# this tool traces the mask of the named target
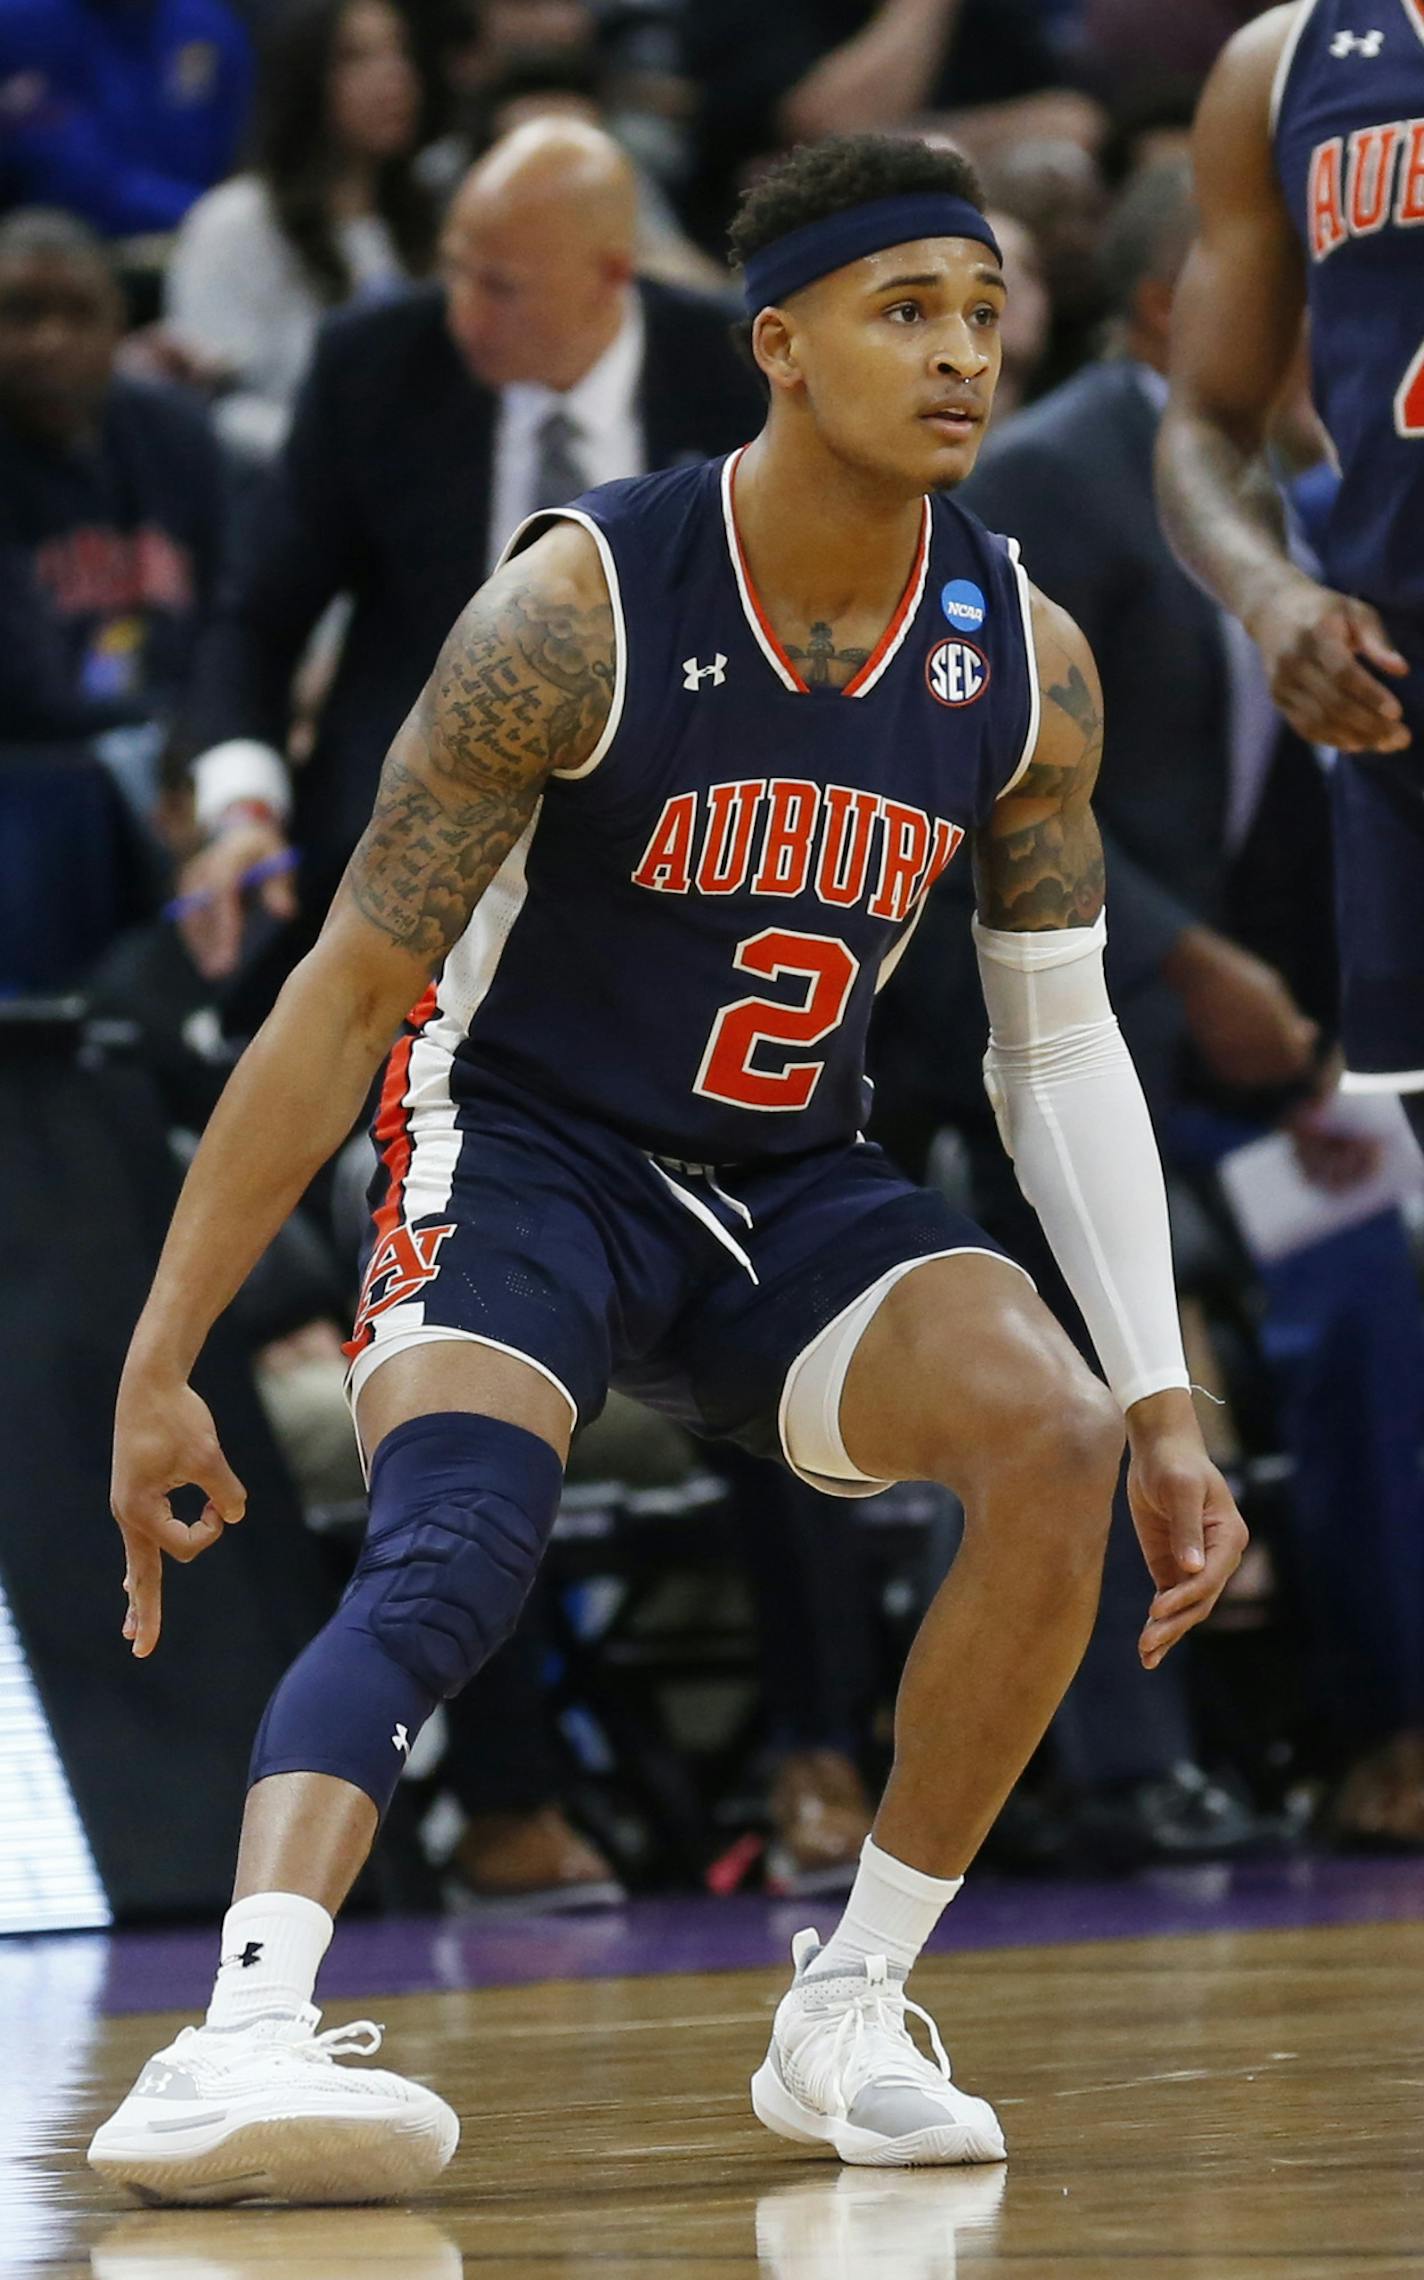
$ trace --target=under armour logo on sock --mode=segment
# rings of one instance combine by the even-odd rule
[[[394,1747],[408,1760],[410,1752],[410,1742],[406,1726],[402,1723],[397,1723],[391,1739]]]
[[[245,1969],[250,1968],[258,1962],[264,1950],[264,1941],[248,1941],[240,1954],[222,1958],[220,1968],[227,1968],[235,1965]]]

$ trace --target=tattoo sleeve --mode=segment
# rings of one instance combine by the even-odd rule
[[[1094,924],[1103,904],[1104,874],[1102,847],[1090,803],[1102,752],[1102,707],[1096,671],[1086,641],[1066,614],[1036,595],[1034,613],[1042,712],[1039,738],[1024,777],[999,802],[992,818],[975,836],[974,867],[979,918],[985,926],[1008,931],[1039,931]]]
[[[372,926],[432,971],[464,930],[472,910],[532,818],[550,773],[579,765],[593,751],[608,717],[615,677],[615,632],[607,596],[539,566],[537,546],[482,588],[458,621],[416,708],[398,735],[385,764],[372,817],[348,868],[342,889]]]

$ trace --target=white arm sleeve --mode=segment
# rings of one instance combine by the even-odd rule
[[[1022,933],[973,927],[991,1034],[984,1079],[1002,1139],[1088,1327],[1110,1387],[1123,1409],[1156,1392],[1189,1386],[1176,1305],[1165,1189],[1157,1146],[1137,1075],[1109,1002],[1103,969],[1106,922],[1101,915],[1093,928]]]

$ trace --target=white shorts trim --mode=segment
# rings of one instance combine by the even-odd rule
[[[577,1405],[567,1387],[545,1364],[521,1350],[494,1339],[448,1325],[408,1325],[375,1337],[352,1361],[343,1385],[355,1428],[358,1397],[377,1368],[388,1359],[426,1344],[459,1339],[518,1359],[541,1376],[563,1396],[569,1407],[574,1428],[580,1420]],[[357,1440],[364,1473],[369,1483],[369,1468],[357,1428]]]
[[[977,1245],[961,1245],[949,1250],[915,1256],[892,1266],[827,1324],[792,1363],[785,1380],[778,1412],[778,1429],[784,1459],[791,1471],[812,1487],[832,1496],[865,1498],[882,1492],[895,1483],[865,1475],[850,1459],[841,1436],[839,1413],[846,1377],[859,1345],[885,1297],[905,1276],[934,1261],[971,1255],[993,1257],[1023,1276],[1033,1290],[1037,1289],[1027,1271],[999,1250]]]
[[[1339,1088],[1342,1093],[1359,1095],[1370,1094],[1410,1094],[1424,1090],[1424,1069],[1395,1072],[1353,1072],[1347,1069],[1341,1075]]]

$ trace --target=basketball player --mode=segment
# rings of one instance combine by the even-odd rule
[[[1163,517],[1181,559],[1254,637],[1278,706],[1303,737],[1338,750],[1332,775],[1346,1090],[1396,1092],[1424,1141],[1424,761],[1416,736],[1424,721],[1424,0],[1308,0],[1268,10],[1226,47],[1205,89],[1194,135],[1201,232],[1177,293],[1171,403],[1160,435],[1159,486]],[[1341,482],[1324,543],[1324,586],[1290,561],[1281,499],[1265,461],[1268,423],[1309,311],[1313,396],[1339,459]]]
[[[192,1168],[125,1371],[116,1429],[114,1506],[128,1551],[128,1638],[146,1656],[158,1638],[161,1553],[191,1558],[242,1516],[243,1493],[186,1378],[211,1322],[353,1118],[408,1006],[380,1099],[373,1241],[351,1349],[353,1402],[372,1481],[369,1537],[344,1604],[277,1689],[257,1738],[233,1904],[208,2019],[155,2058],[90,2150],[101,2173],[159,2198],[360,2198],[418,2188],[450,2158],[456,2118],[428,2089],[333,2060],[376,2039],[366,2026],[318,2037],[311,1992],[333,1925],[420,1726],[510,1630],[553,1525],[569,1436],[614,1381],[700,1430],[734,1438],[843,1496],[922,1476],[952,1485],[967,1507],[966,1541],[910,1655],[899,1702],[896,1763],[842,1923],[824,1947],[804,1932],[752,2102],[770,2129],[873,2165],[1000,2160],[998,2121],[909,2038],[904,1980],[1073,1675],[1090,1629],[1126,1413],[1138,1529],[1157,1589],[1140,1647],[1151,1664],[1207,1613],[1241,1554],[1245,1529],[1196,1431],[1177,1326],[1162,1179],[1142,1097],[1104,994],[1101,853],[1089,803],[1101,742],[1095,667],[1074,624],[1030,589],[1012,551],[942,494],[973,466],[997,375],[1004,280],[968,167],[919,143],[857,138],[796,153],[749,195],[734,232],[770,407],[764,432],[730,460],[613,485],[527,525],[456,626],[388,761],[372,820],[315,947],[237,1069]],[[860,1134],[868,1012],[937,874],[956,857],[977,866],[981,966],[994,1029],[987,1076],[1006,1138],[1094,1333],[1112,1395],[1079,1361],[1022,1273],[938,1196],[913,1189]],[[171,1517],[167,1491],[196,1480],[211,1500],[190,1534]]]

